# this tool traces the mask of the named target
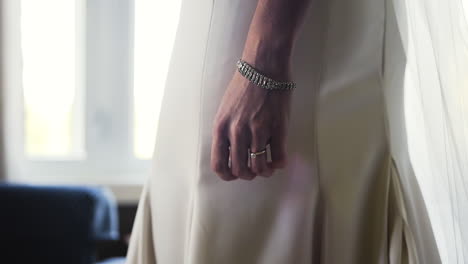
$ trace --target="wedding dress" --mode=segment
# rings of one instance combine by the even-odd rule
[[[223,182],[210,170],[210,155],[212,122],[222,96],[235,70],[235,63],[241,54],[257,1],[247,0],[186,0],[182,2],[180,18],[162,104],[152,172],[144,188],[134,226],[127,258],[128,263],[189,264],[289,264],[316,263],[334,264],[417,263],[440,263],[440,258],[424,202],[412,169],[407,148],[403,110],[403,68],[405,61],[403,40],[392,1],[378,0],[313,0],[295,47],[293,57],[293,76],[298,88],[294,91],[288,141],[289,162],[287,168],[277,172],[270,178],[259,177],[252,181]]]

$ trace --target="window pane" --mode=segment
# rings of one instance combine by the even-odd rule
[[[180,0],[163,1],[145,0],[135,0],[135,33],[134,58],[134,153],[137,158],[144,159],[149,159],[152,154],[157,127],[157,121],[159,113],[160,105],[171,53],[178,21],[180,8]]]
[[[76,22],[77,6],[75,0],[21,0],[21,31],[23,59],[24,115],[25,152],[28,156],[41,157],[68,157],[83,154],[81,115],[79,109],[79,98],[77,88],[77,33],[79,29]]]

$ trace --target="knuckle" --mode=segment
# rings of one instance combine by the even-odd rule
[[[256,138],[262,138],[268,135],[270,132],[269,126],[267,122],[263,121],[256,120],[252,120],[249,124],[251,132],[252,132],[252,136]]]
[[[213,133],[214,135],[218,135],[218,136],[223,134],[225,131],[225,124],[222,122],[218,122],[218,121],[214,123],[213,128]]]
[[[212,167],[211,165],[213,171],[217,173],[223,173],[224,171],[225,166],[224,166],[222,162],[218,161],[216,161],[212,163]]]
[[[225,181],[231,181],[235,179],[226,174],[218,174],[218,177]]]
[[[249,171],[247,169],[243,168],[238,168],[240,169],[236,169],[235,173],[233,174],[240,178],[246,180],[251,180],[256,176],[251,174],[253,173],[249,173]]]
[[[261,166],[254,166],[256,165],[252,166],[252,171],[256,174],[261,174],[265,171],[264,170]]]
[[[253,120],[250,122],[250,126],[253,132],[254,131],[260,131],[264,130],[266,126],[265,127],[265,123],[257,120]]]
[[[252,164],[251,168],[253,172],[259,174],[264,172],[266,168],[266,164],[262,161],[258,160],[254,160],[252,163]]]
[[[273,175],[273,171],[272,170],[268,170],[268,169],[264,171],[261,176],[266,177],[267,177],[267,178],[272,176]]]
[[[234,178],[232,178],[225,175],[219,175],[219,178],[221,178],[221,180],[226,181],[232,181],[236,179]]]
[[[233,168],[232,172],[235,176],[240,178],[243,179],[248,179],[249,177],[249,176],[246,170],[243,168],[235,167],[237,168]]]
[[[242,174],[242,170],[236,167],[233,167],[232,170],[232,174],[238,177],[240,177]]]
[[[253,175],[245,174],[242,178],[242,179],[250,181],[254,179],[255,177],[255,175]]]
[[[216,163],[212,165],[212,168],[213,170],[219,178],[223,179],[221,180],[229,181],[233,180],[232,176],[225,170],[225,167],[221,164],[223,163]]]
[[[266,117],[268,118],[255,118],[250,120],[251,124],[255,124],[261,127],[269,127],[276,122],[274,118],[270,117]]]
[[[245,127],[246,127],[244,123],[238,121],[231,123],[230,129],[231,133],[231,134],[236,135],[240,135],[245,131]]]

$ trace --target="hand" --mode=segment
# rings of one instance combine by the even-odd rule
[[[224,180],[234,180],[238,178],[251,180],[258,175],[270,177],[275,169],[285,167],[287,158],[286,151],[287,125],[289,117],[291,97],[291,91],[269,91],[250,82],[236,71],[228,86],[220,105],[214,121],[211,160],[212,169]],[[272,161],[268,163],[266,154],[260,155],[252,159],[249,167],[250,151],[255,152],[264,150],[269,143]],[[289,69],[282,72],[289,76]],[[231,166],[229,166],[229,158],[231,158]]]

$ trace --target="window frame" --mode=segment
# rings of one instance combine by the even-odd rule
[[[93,184],[116,185],[142,185],[147,177],[151,166],[151,160],[142,160],[135,157],[133,147],[133,75],[134,1],[74,0],[77,7],[77,39],[78,43],[77,68],[77,93],[81,115],[78,119],[84,123],[84,147],[85,155],[76,157],[52,158],[44,158],[28,157],[25,152],[24,129],[24,101],[21,80],[21,48],[15,48],[10,56],[15,63],[11,73],[15,80],[5,92],[8,99],[6,121],[8,143],[7,143],[9,175],[12,180],[51,184]],[[13,27],[11,32],[19,32],[11,37],[11,42],[20,43],[20,1],[14,1],[10,7],[15,14],[10,17]]]

